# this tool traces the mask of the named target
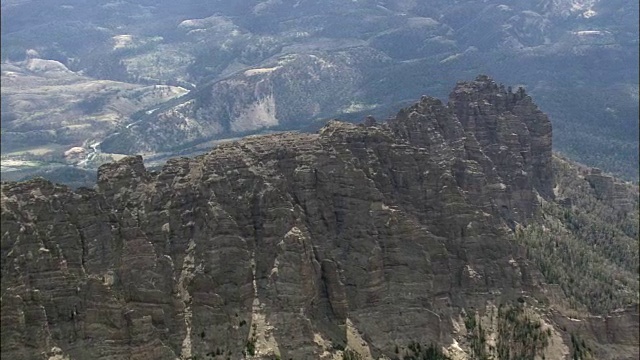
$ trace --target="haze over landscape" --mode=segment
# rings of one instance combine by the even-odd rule
[[[637,359],[640,355],[639,155],[638,2],[621,0],[516,0],[505,3],[492,0],[269,0],[207,1],[1,0],[1,236],[0,355],[12,359],[330,359],[334,360]]]
[[[638,179],[638,4],[632,1],[559,0],[513,1],[506,5],[495,1],[272,1],[42,1],[2,1],[2,142],[3,176],[17,169],[12,178],[68,164],[94,170],[103,162],[130,154],[145,153],[147,161],[163,159],[178,152],[193,153],[210,148],[213,141],[272,130],[316,129],[330,117],[356,121],[369,114],[385,118],[423,94],[445,99],[452,83],[487,73],[500,82],[525,87],[554,122],[554,149],[576,160],[631,180]]]

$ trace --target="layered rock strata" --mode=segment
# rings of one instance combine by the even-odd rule
[[[405,348],[411,341],[451,345],[461,311],[485,308],[487,303],[512,299],[540,286],[537,274],[512,240],[511,230],[538,217],[540,198],[552,199],[551,124],[522,90],[514,93],[481,76],[474,81],[457,84],[448,104],[427,96],[383,125],[370,118],[365,126],[332,121],[317,134],[285,133],[254,137],[216,147],[204,156],[169,160],[160,172],[147,172],[140,156],[101,166],[96,188],[75,190],[41,180],[2,184],[2,355],[15,359],[51,358],[92,359],[260,358],[305,359],[329,357],[346,345],[367,357],[392,356],[395,347]]]

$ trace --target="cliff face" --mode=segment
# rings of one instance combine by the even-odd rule
[[[40,180],[2,184],[2,355],[17,359],[54,357],[119,359],[232,358],[248,357],[293,359],[330,358],[347,346],[367,358],[393,356],[396,346],[403,350],[411,341],[449,346],[460,331],[460,312],[484,308],[487,303],[501,303],[540,288],[539,273],[527,263],[522,250],[513,243],[510,229],[537,219],[541,199],[552,199],[551,124],[523,92],[506,91],[484,76],[456,86],[448,105],[427,96],[383,125],[370,119],[363,126],[332,121],[317,134],[281,134],[253,137],[217,147],[204,156],[170,160],[159,173],[147,172],[140,156],[101,166],[96,190],[72,190]]]
[[[227,78],[199,88],[183,100],[165,104],[152,113],[142,116],[139,121],[128,127],[124,127],[107,137],[99,144],[102,151],[122,154],[151,153],[173,151],[209,139],[222,139],[269,129],[288,129],[304,127],[308,120],[325,117],[349,106],[363,81],[365,65],[372,66],[384,63],[388,58],[380,52],[373,49],[362,48],[357,50],[341,51],[326,55],[294,54],[282,57],[269,65],[235,73]]]

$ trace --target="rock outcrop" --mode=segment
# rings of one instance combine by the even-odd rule
[[[317,134],[286,133],[248,138],[219,146],[201,157],[172,159],[157,173],[148,172],[138,156],[100,167],[97,188],[74,191],[42,180],[2,184],[2,355],[15,359],[62,357],[77,359],[273,358],[292,359],[328,358],[346,346],[370,357],[393,356],[395,348],[405,349],[411,341],[449,346],[462,309],[483,309],[487,303],[512,299],[541,286],[523,251],[513,242],[510,228],[536,220],[540,199],[553,197],[550,123],[522,90],[512,94],[485,77],[457,85],[448,105],[427,96],[384,125],[369,120],[366,126],[332,121]]]
[[[600,200],[606,201],[625,211],[633,211],[633,205],[629,198],[625,195],[625,184],[615,179],[611,176],[603,174],[601,170],[596,168],[585,170],[584,177],[595,191],[596,197]]]

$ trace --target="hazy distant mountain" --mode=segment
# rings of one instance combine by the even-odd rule
[[[524,85],[551,117],[555,128],[555,148],[575,159],[633,179],[637,178],[638,150],[638,2],[628,1],[514,1],[504,4],[494,1],[420,1],[404,0],[372,1],[320,0],[218,1],[2,1],[2,127],[3,159],[19,160],[28,151],[39,160],[35,140],[28,142],[16,139],[42,139],[58,157],[72,147],[84,147],[88,153],[98,152],[114,154],[149,153],[172,153],[192,148],[195,144],[269,130],[317,127],[314,122],[333,117],[356,119],[368,114],[386,117],[391,109],[426,92],[444,98],[449,83],[487,72],[499,81]],[[4,80],[27,69],[33,59],[55,60],[68,69],[64,74],[142,85],[169,85],[173,94],[190,93],[164,103],[141,103],[132,111],[119,111],[106,122],[88,124],[88,132],[100,125],[98,136],[69,137],[69,123],[56,123],[46,128],[53,135],[41,138],[42,128],[22,126],[34,116],[32,108],[42,103],[26,96]],[[67,111],[62,100],[47,100],[56,113],[75,124],[85,115]],[[91,98],[98,103],[111,103],[106,94],[91,90]],[[101,142],[94,151],[89,146]]]

